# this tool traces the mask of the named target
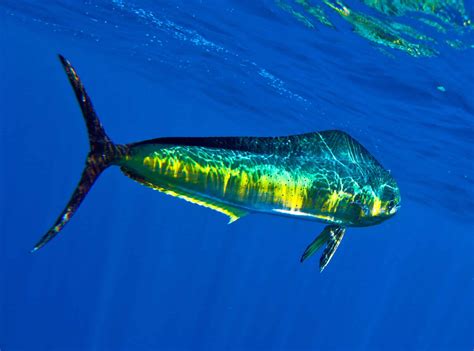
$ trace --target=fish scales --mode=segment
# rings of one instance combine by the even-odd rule
[[[361,195],[363,188],[360,184],[367,182],[372,169],[377,169],[378,165],[374,159],[364,154],[365,150],[346,133],[335,131],[269,138],[264,137],[180,138],[161,138],[129,145],[131,156],[121,164],[126,173],[140,174],[147,185],[154,185],[160,189],[183,190],[190,194],[246,209],[250,211],[267,212],[279,211],[288,215],[292,213],[304,214],[317,220],[324,220],[339,217],[354,217],[354,211],[361,213],[361,209],[350,204],[357,195]],[[340,143],[345,143],[346,147],[341,148]],[[331,146],[340,145],[336,148]]]

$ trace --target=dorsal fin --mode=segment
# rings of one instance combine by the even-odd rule
[[[338,130],[330,130],[326,131],[316,132],[295,135],[275,137],[167,137],[152,139],[127,145],[133,147],[138,145],[151,144],[157,144],[183,146],[192,146],[235,150],[255,153],[259,154],[286,155],[290,154],[297,155],[306,155],[310,154],[329,159],[334,158],[344,163],[358,163],[362,162],[379,165],[375,158],[356,140],[345,132]]]
[[[349,134],[343,131],[337,130],[331,130],[314,133],[320,140],[320,146],[326,149],[326,152],[332,156],[333,155],[340,161],[346,163],[366,163],[381,167],[380,163],[375,158],[365,147]],[[316,143],[318,140],[315,140]]]

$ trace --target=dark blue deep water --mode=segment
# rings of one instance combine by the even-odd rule
[[[310,15],[304,1],[266,1],[0,0],[0,350],[473,350],[474,340],[474,38],[467,16],[474,14],[472,1],[465,0],[465,15],[452,15],[452,27],[431,15],[406,12],[389,15],[356,1],[346,1],[355,9],[381,21],[396,20],[430,36],[428,54],[419,55],[376,41],[383,37],[390,43],[401,43],[386,34],[370,39],[328,5],[338,2],[318,2],[333,25],[323,25]],[[281,217],[253,214],[229,226],[224,215],[145,188],[123,176],[117,167],[105,171],[69,225],[51,244],[34,254],[28,252],[56,218],[70,196],[81,173],[88,147],[82,116],[56,54],[64,54],[76,67],[110,136],[119,144],[162,136],[283,135],[331,129],[343,129],[362,143],[396,177],[402,193],[402,208],[393,219],[371,228],[350,228],[328,268],[320,275],[316,259],[300,264],[301,252],[323,228],[322,224]],[[417,21],[417,16],[444,24],[448,34]]]

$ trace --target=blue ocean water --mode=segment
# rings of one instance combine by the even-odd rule
[[[1,41],[0,70],[1,133],[0,212],[0,350],[471,350],[474,346],[474,98],[473,29],[452,29],[463,45],[443,45],[441,32],[427,31],[434,38],[433,55],[417,57],[358,35],[351,24],[331,13],[332,28],[313,21],[311,27],[288,10],[303,12],[303,1],[287,4],[276,1],[145,1],[1,0],[0,5]],[[402,195],[402,208],[394,218],[376,227],[350,228],[328,268],[320,275],[316,260],[299,263],[302,251],[323,228],[321,224],[274,216],[250,215],[229,226],[224,215],[153,191],[125,178],[118,169],[108,169],[100,178],[69,225],[51,244],[33,255],[28,252],[50,226],[71,195],[82,170],[89,145],[80,111],[57,57],[60,52],[74,64],[109,135],[119,144],[162,136],[284,135],[331,129],[343,129],[362,143],[397,179]],[[383,16],[353,0],[353,7],[373,16]],[[465,1],[467,14],[474,13],[473,2]],[[422,31],[412,18],[401,18]]]

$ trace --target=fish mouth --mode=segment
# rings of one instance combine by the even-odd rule
[[[389,212],[389,215],[393,215],[402,207],[400,206],[402,205],[398,204],[397,205],[391,208]]]

